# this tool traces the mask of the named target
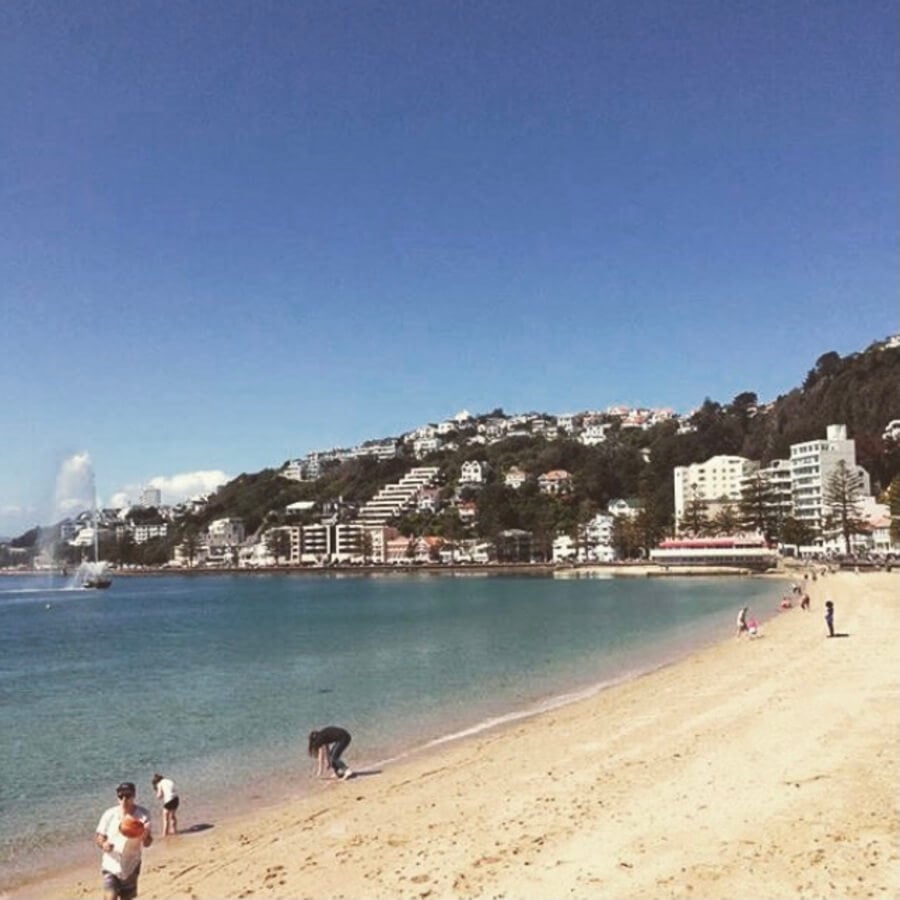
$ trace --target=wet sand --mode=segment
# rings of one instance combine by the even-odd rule
[[[811,584],[812,611],[795,607],[768,621],[756,640],[726,635],[722,643],[677,663],[573,704],[395,762],[291,803],[225,821],[196,834],[160,839],[144,856],[141,898],[446,898],[450,897],[743,898],[752,897],[855,898],[900,896],[900,765],[900,574],[839,573]],[[14,899],[99,896],[99,857],[95,866],[59,875],[12,891]],[[822,607],[827,596],[835,601],[838,638],[826,639]],[[191,826],[190,805],[185,804],[180,823]]]

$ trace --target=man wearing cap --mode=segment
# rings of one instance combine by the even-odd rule
[[[137,895],[137,886],[141,863],[142,848],[152,845],[151,823],[149,811],[135,803],[136,786],[131,782],[121,782],[116,789],[118,803],[104,812],[100,819],[95,838],[96,844],[103,852],[101,864],[104,900],[133,900]],[[138,820],[144,825],[141,837],[128,837],[119,830],[126,815]]]

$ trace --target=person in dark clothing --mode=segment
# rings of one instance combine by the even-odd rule
[[[829,599],[825,604],[825,622],[829,632],[828,637],[834,637],[834,627],[833,623],[834,617],[834,603]]]
[[[345,780],[353,775],[352,771],[341,758],[343,753],[351,742],[351,736],[347,730],[337,726],[328,726],[319,730],[311,731],[309,737],[308,752],[310,757],[318,757],[317,776],[322,777],[330,769],[335,777],[339,777]]]

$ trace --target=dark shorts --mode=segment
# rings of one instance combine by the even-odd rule
[[[179,797],[175,796],[168,802],[163,804],[163,807],[165,810],[173,812],[178,809],[179,805]]]
[[[138,878],[140,871],[140,864],[128,878],[124,878],[102,870],[102,885],[104,889],[114,891],[116,897],[120,900],[132,900],[137,896]]]

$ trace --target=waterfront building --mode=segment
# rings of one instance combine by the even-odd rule
[[[856,464],[855,441],[847,438],[847,426],[835,424],[827,426],[825,439],[809,441],[791,445],[790,453],[792,504],[794,517],[806,524],[817,533],[821,533],[827,511],[824,504],[824,495],[829,481],[841,462],[845,463],[850,472],[858,475],[861,481],[864,495],[870,495],[870,481],[868,473]]]
[[[761,571],[774,567],[778,560],[777,551],[769,547],[761,535],[752,534],[721,537],[668,539],[661,542],[657,548],[650,551],[650,560],[660,565],[697,566],[724,566]]]
[[[705,462],[673,468],[676,528],[680,526],[689,503],[700,500],[710,517],[727,504],[736,506],[740,501],[742,480],[758,469],[758,463],[740,456],[716,455]]]

